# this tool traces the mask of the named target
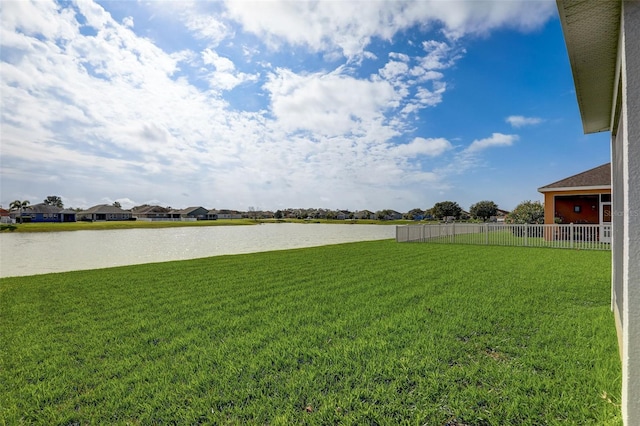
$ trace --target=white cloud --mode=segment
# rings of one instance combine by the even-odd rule
[[[349,133],[358,134],[365,132],[373,134],[372,127],[380,131],[378,138],[384,139],[389,136],[389,130],[385,130],[382,126],[385,110],[396,106],[400,97],[388,82],[361,80],[342,74],[340,70],[329,74],[320,73],[305,75],[296,74],[287,69],[279,69],[269,76],[269,81],[263,86],[270,94],[271,108],[279,123],[286,131],[306,130],[324,134],[336,135]]]
[[[531,125],[535,125],[543,122],[543,119],[536,117],[513,116],[509,116],[504,120],[512,126],[516,128]]]
[[[489,148],[493,147],[510,146],[519,139],[519,135],[513,135],[498,133],[493,133],[491,137],[486,138],[473,141],[469,147],[465,151],[468,153],[474,153]]]
[[[390,61],[378,72],[384,79],[389,80],[393,80],[400,76],[406,76],[408,69],[408,65],[404,62],[394,61]]]
[[[429,106],[434,106],[442,101],[442,96],[446,89],[446,83],[440,82],[434,82],[434,90],[431,91],[424,87],[420,87],[416,96],[420,103]]]
[[[210,65],[214,67],[214,71],[209,73],[209,77],[208,78],[210,86],[215,89],[230,90],[243,83],[250,81],[255,81],[259,78],[257,74],[249,74],[237,71],[235,65],[229,58],[220,56],[214,51],[208,48],[202,52],[202,59],[205,65]]]
[[[277,50],[283,43],[304,46],[313,51],[339,50],[344,56],[350,58],[360,56],[374,37],[389,41],[396,33],[415,25],[442,25],[444,33],[451,39],[457,39],[467,34],[484,34],[495,28],[506,27],[529,31],[539,28],[555,13],[555,3],[548,1],[503,1],[483,2],[475,1],[445,2],[440,0],[377,2],[368,2],[366,8],[359,2],[273,0],[268,2],[247,2],[230,0],[225,3],[230,17],[240,23],[243,29],[267,40],[268,44]]]
[[[421,60],[423,68],[427,70],[442,69],[451,67],[456,61],[462,57],[464,50],[459,52],[447,43],[434,40],[429,40],[422,43],[424,49],[428,54]]]
[[[134,21],[133,17],[129,16],[124,18],[123,17],[122,24],[127,27],[132,28],[134,27]]]
[[[229,25],[205,7],[215,3],[214,2],[208,3],[190,2],[182,1],[180,2],[168,2],[168,4],[180,8],[177,12],[182,19],[186,27],[198,38],[208,41],[210,46],[216,46],[225,39],[233,36],[233,32]],[[167,1],[161,3],[163,8],[167,6]]]
[[[396,153],[401,156],[414,157],[420,155],[424,155],[433,157],[438,156],[451,149],[452,147],[451,143],[447,140],[443,138],[426,138],[416,137],[414,140],[407,144],[397,145],[395,149]]]
[[[394,52],[390,52],[389,55],[390,58],[399,60],[400,61],[405,62],[409,62],[410,61],[410,57],[407,54]]]

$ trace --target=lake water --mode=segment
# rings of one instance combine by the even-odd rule
[[[55,232],[47,233],[12,233],[4,232],[0,234],[0,277],[36,275],[45,273],[102,268],[108,267],[225,255],[317,246],[350,242],[395,238],[395,226],[383,225],[313,224],[262,224],[264,225],[242,226],[180,227],[174,228]]]

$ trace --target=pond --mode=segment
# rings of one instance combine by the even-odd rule
[[[175,228],[84,231],[33,233],[0,233],[0,277],[21,276],[147,263],[189,259],[222,255],[299,248],[360,241],[388,239],[395,238],[395,225],[311,224],[264,224],[248,226],[179,227]]]

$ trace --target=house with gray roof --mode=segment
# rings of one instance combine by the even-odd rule
[[[40,203],[39,204],[31,205],[22,210],[21,221],[26,222],[72,222],[76,222],[76,211],[61,208],[56,206]]]
[[[607,163],[583,172],[562,179],[539,188],[538,191],[544,194],[545,224],[552,224],[556,223],[565,224],[602,224],[599,234],[600,241],[611,242],[611,222],[612,218],[611,209],[612,200],[611,175],[611,163]]]
[[[213,209],[208,212],[207,218],[212,220],[223,219],[242,219],[242,213],[234,210],[222,209],[219,210]]]
[[[78,215],[80,220],[100,221],[110,221],[131,220],[132,216],[131,212],[112,205],[100,204],[78,213]]]
[[[175,219],[186,220],[204,220],[208,219],[208,215],[209,211],[203,207],[200,206],[196,207],[189,207],[184,209],[178,210],[173,210],[169,212],[171,218]]]
[[[154,205],[143,205],[134,207],[131,211],[132,217],[133,217],[139,220],[166,220],[171,218],[170,212],[170,208]]]

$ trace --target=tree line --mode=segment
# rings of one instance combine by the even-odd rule
[[[499,207],[495,202],[488,200],[483,200],[471,205],[468,213],[464,211],[458,203],[453,201],[443,201],[435,203],[433,207],[425,210],[418,208],[412,209],[402,215],[403,219],[412,220],[446,220],[450,219],[457,220],[466,220],[471,219],[487,221],[498,214]],[[522,202],[512,211],[508,214],[505,220],[511,223],[544,223],[544,206],[541,202],[528,200]],[[298,209],[304,217],[312,217],[319,214],[327,218],[337,218],[339,213],[334,211],[322,209]],[[10,210],[22,213],[31,203],[27,200],[16,200],[10,203]],[[45,198],[43,204],[64,208],[61,196],[52,195]],[[393,218],[395,212],[389,209],[375,212],[377,219]],[[274,216],[279,219],[285,215],[279,209]],[[116,201],[113,205],[120,208],[120,203]],[[256,209],[249,207],[250,213]],[[353,218],[352,212],[348,218]]]

